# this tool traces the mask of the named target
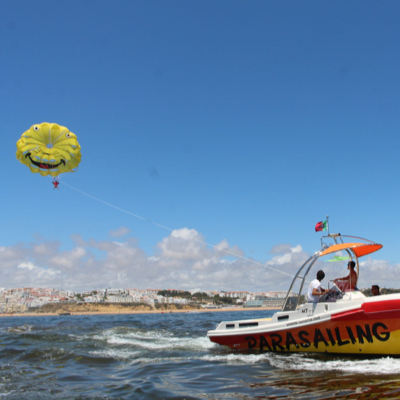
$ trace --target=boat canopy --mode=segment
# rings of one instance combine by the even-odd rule
[[[316,261],[321,257],[340,251],[346,251],[352,260],[354,259],[357,269],[357,275],[359,278],[359,265],[358,258],[372,253],[381,249],[383,245],[358,237],[338,234],[330,234],[321,238],[322,249],[318,251],[307,260],[300,268],[295,276],[289,289],[281,311],[290,311],[296,309],[299,305],[304,284],[306,282],[306,278],[310,270]],[[299,279],[300,281],[300,288],[298,294],[291,298],[292,289],[295,283]],[[347,243],[343,242],[343,238],[348,238],[366,241],[364,242],[356,242],[352,241]],[[330,239],[334,241],[334,243],[330,245],[323,243],[322,239]]]
[[[382,248],[383,245],[375,243],[339,243],[333,245],[322,251],[319,255],[320,257],[342,250],[346,250],[351,249],[352,251],[358,258],[372,253]]]

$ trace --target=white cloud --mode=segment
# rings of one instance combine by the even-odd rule
[[[301,254],[302,252],[302,246],[298,245],[294,247],[290,247],[286,245],[285,245],[280,248],[280,250],[284,252],[279,255],[274,257],[269,261],[265,264],[268,266],[276,266],[281,265],[288,264],[292,263],[293,260],[297,260],[297,254]],[[275,249],[279,246],[274,246]],[[274,251],[273,254],[276,254],[276,251]]]
[[[194,261],[207,255],[206,245],[204,243],[204,238],[193,229],[182,228],[182,229],[172,231],[170,235],[157,244],[157,248],[159,249],[161,258],[179,261],[187,261],[191,260]]]
[[[277,244],[271,251],[273,257],[266,260],[258,260],[246,259],[242,250],[236,246],[231,246],[225,238],[213,246],[207,245],[203,236],[194,229],[183,228],[173,231],[154,246],[154,254],[149,254],[141,249],[136,238],[128,237],[122,242],[103,240],[83,240],[78,234],[73,237],[75,246],[69,250],[61,250],[61,243],[47,241],[38,237],[34,243],[4,247],[0,247],[0,271],[3,287],[39,286],[61,288],[75,290],[88,290],[102,287],[177,288],[188,290],[196,287],[212,290],[245,290],[250,291],[287,290],[293,278],[285,274],[294,275],[310,254],[304,252],[300,245]],[[359,286],[369,287],[373,284],[390,287],[396,281],[400,265],[370,258],[360,262],[360,275]],[[317,261],[307,279],[312,280],[319,269],[323,269],[327,276],[323,282],[326,287],[328,281],[347,274],[345,262],[333,263]],[[232,253],[241,256],[235,258]]]
[[[73,269],[76,264],[86,255],[86,250],[82,247],[76,247],[69,251],[65,251],[50,258],[50,264],[55,266],[64,267],[68,269]]]
[[[22,263],[18,265],[18,268],[23,269],[27,269],[31,271],[35,268],[36,268],[33,263],[29,262],[25,263]]]
[[[16,268],[24,270],[25,279],[30,281],[34,280],[38,281],[42,283],[42,285],[52,284],[57,277],[60,272],[56,270],[51,268],[39,267],[34,264],[35,263],[29,262],[22,262]],[[20,283],[22,281],[21,276],[16,276]],[[24,284],[26,285],[21,286],[28,286],[28,284]],[[33,286],[30,283],[29,286]]]
[[[373,284],[377,284],[382,287],[392,287],[398,280],[400,269],[400,264],[391,264],[390,262],[383,260],[375,260],[369,257],[361,262],[360,263],[360,276],[358,286],[363,287],[369,287]]]
[[[291,245],[289,244],[280,244],[273,246],[271,250],[270,251],[271,254],[279,254],[286,253],[291,250]]]
[[[120,237],[125,235],[131,232],[131,230],[125,227],[121,226],[121,227],[115,230],[111,230],[109,233],[109,236],[114,237]]]

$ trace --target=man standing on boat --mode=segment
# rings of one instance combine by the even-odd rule
[[[317,277],[311,282],[308,290],[307,301],[313,303],[318,303],[320,298],[322,294],[324,294],[327,290],[321,287],[321,282],[324,278],[325,277],[325,273],[321,270],[320,269],[317,273]]]
[[[349,261],[348,263],[349,275],[345,277],[335,279],[334,282],[338,287],[339,289],[343,291],[350,290],[354,290],[356,287],[358,278],[355,270],[355,262],[353,261]]]

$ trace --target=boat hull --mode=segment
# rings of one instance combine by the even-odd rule
[[[242,334],[234,334],[226,330],[225,334],[216,330],[208,333],[210,340],[221,345],[227,346],[233,349],[246,350],[253,350],[279,352],[303,352],[349,354],[400,355],[400,299],[383,301],[367,302],[352,310],[333,313],[329,315],[314,315],[302,320],[289,321],[274,329],[265,328],[262,332],[258,329],[248,329]]]

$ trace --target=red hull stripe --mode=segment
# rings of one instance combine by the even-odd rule
[[[365,313],[375,313],[385,311],[395,311],[400,310],[400,299],[396,299],[392,300],[389,300],[376,302],[366,303],[363,304],[362,307]]]
[[[362,304],[360,308],[331,315],[331,320],[344,319],[348,319],[348,317],[354,316],[362,311],[364,314],[377,313],[391,311],[400,311],[400,299],[393,300],[387,300],[383,301],[366,303]]]
[[[331,319],[332,320],[341,319],[339,320],[346,318],[346,317],[350,317],[354,316],[354,315],[359,313],[363,309],[359,308],[358,309],[347,311],[335,314],[332,314]]]

